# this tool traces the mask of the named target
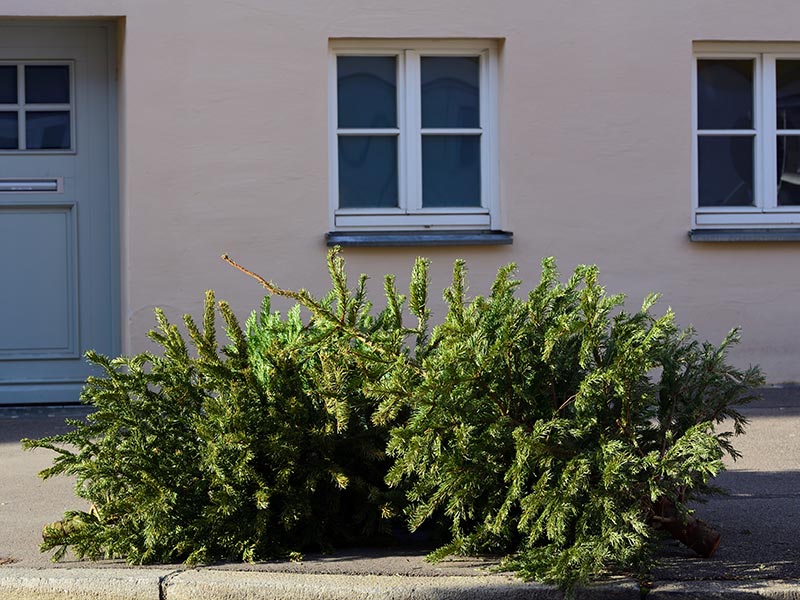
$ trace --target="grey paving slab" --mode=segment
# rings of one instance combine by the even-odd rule
[[[800,582],[773,580],[772,581],[742,582],[712,581],[706,582],[666,582],[658,584],[646,597],[647,600],[754,600],[758,599],[785,600],[800,600]]]
[[[23,438],[37,438],[66,431],[65,418],[80,418],[86,414],[86,408],[66,408],[39,407],[30,409],[0,408],[0,558],[12,558],[18,566],[43,567],[51,564],[48,556],[39,551],[43,524],[58,520],[66,510],[87,508],[87,504],[74,496],[74,481],[63,476],[43,482],[36,473],[52,464],[53,453],[46,450],[23,451],[19,441]]]
[[[17,409],[2,407],[0,411],[0,559],[11,556],[16,562],[0,566],[0,600],[37,598],[84,599],[151,598],[161,600],[217,598],[230,600],[272,598],[499,598],[561,598],[553,588],[524,583],[489,570],[497,561],[477,559],[457,559],[432,565],[425,562],[421,549],[348,550],[329,555],[310,555],[301,563],[278,561],[251,565],[229,564],[188,570],[180,566],[162,566],[143,569],[127,567],[121,561],[79,562],[71,558],[54,566],[38,549],[43,524],[58,519],[65,510],[86,507],[73,493],[73,482],[66,477],[42,482],[35,473],[51,464],[52,453],[45,451],[23,452],[18,444],[21,437],[39,437],[64,430],[63,417],[80,418],[87,410],[81,407],[65,409],[42,407]],[[654,573],[654,586],[648,598],[800,598],[800,387],[765,389],[765,399],[742,410],[751,420],[747,434],[734,442],[744,456],[737,462],[728,461],[728,470],[715,481],[731,493],[697,506],[697,516],[721,530],[723,543],[713,559],[700,559],[675,542],[663,545],[662,564]],[[582,598],[640,598],[639,588],[634,582],[618,582],[581,591]]]

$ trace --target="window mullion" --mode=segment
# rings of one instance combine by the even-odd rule
[[[758,133],[756,172],[761,179],[759,189],[761,198],[756,201],[766,211],[777,207],[777,182],[775,177],[777,160],[776,149],[776,79],[775,56],[765,55],[761,61],[761,75],[757,80],[760,84],[757,96],[762,107],[756,114],[760,122],[757,127]]]
[[[418,52],[408,50],[404,52],[405,62],[405,76],[404,80],[405,94],[405,120],[400,130],[405,133],[406,159],[406,180],[405,207],[408,212],[419,211],[422,207],[421,138],[421,88],[420,57]]]
[[[17,101],[19,107],[18,114],[18,147],[21,151],[27,149],[26,109],[25,108],[26,103],[24,77],[24,64],[17,64],[17,92],[18,96]]]

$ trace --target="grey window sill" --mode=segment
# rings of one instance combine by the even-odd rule
[[[800,241],[800,228],[733,228],[729,229],[693,229],[688,232],[689,239],[694,242],[777,242]]]
[[[473,245],[507,245],[513,243],[513,233],[505,231],[487,230],[483,231],[403,231],[365,232],[327,232],[326,237],[327,246],[384,247],[407,246],[440,246]]]

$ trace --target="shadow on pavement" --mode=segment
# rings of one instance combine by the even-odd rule
[[[729,491],[727,496],[715,496],[695,506],[695,515],[720,531],[722,538],[718,552],[710,559],[697,558],[692,551],[675,542],[665,542],[662,548],[662,563],[654,573],[656,579],[679,580],[703,580],[800,579],[800,535],[797,530],[800,519],[800,471],[742,471],[725,471],[713,483]]]
[[[71,428],[65,423],[65,419],[83,420],[92,411],[84,406],[72,406],[62,407],[28,407],[24,408],[12,407],[0,407],[0,444],[17,443],[23,438],[38,438],[66,432]]]

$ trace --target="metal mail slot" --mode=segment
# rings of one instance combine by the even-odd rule
[[[51,179],[0,179],[0,192],[56,192],[60,191],[59,178],[53,178]]]

